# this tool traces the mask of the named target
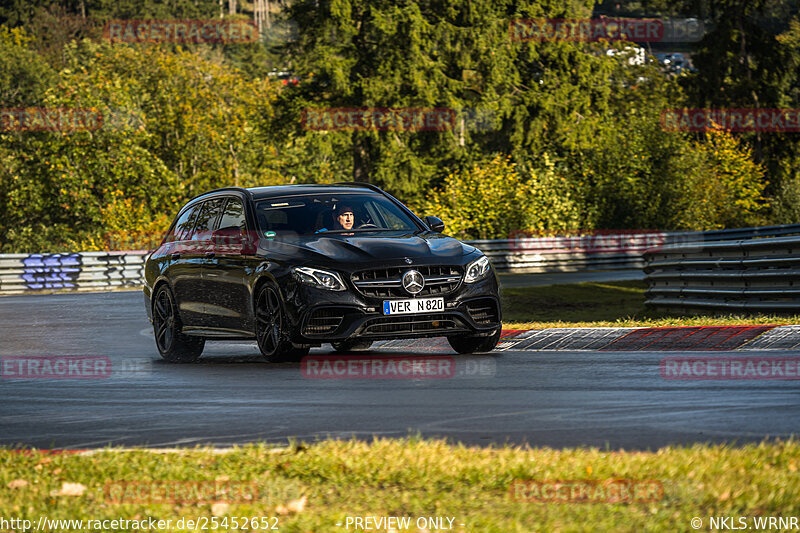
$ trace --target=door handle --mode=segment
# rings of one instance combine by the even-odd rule
[[[206,254],[204,254],[206,258],[214,258],[216,254],[215,252],[211,251],[207,252],[204,253]]]

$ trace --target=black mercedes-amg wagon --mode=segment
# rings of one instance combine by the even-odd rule
[[[372,184],[344,183],[332,185],[295,185],[254,188],[224,188],[194,198],[182,208],[160,245],[146,260],[144,296],[146,309],[152,322],[158,350],[166,360],[178,362],[195,361],[201,354],[206,340],[255,338],[261,351],[269,361],[300,360],[312,347],[330,342],[337,351],[365,349],[378,339],[445,337],[458,353],[492,351],[500,337],[501,313],[496,275],[487,258],[479,250],[443,234],[445,224],[437,217],[418,218],[400,202]]]

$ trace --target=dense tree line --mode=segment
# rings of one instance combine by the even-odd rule
[[[105,22],[122,19],[253,19],[252,3],[213,0],[113,1],[109,0],[7,1],[0,9],[0,108],[93,109],[105,118],[102,127],[60,131],[0,131],[0,250],[16,251],[149,246],[185,199],[216,186],[354,180],[376,182],[424,213],[441,215],[458,235],[499,239],[514,231],[557,231],[583,229],[704,229],[797,221],[800,216],[800,143],[793,133],[674,132],[661,127],[662,111],[682,107],[800,107],[800,22],[794,2],[725,0],[627,2],[482,0],[478,1],[304,0],[267,2],[269,21],[259,41],[245,44],[109,43],[102,34]],[[692,46],[696,73],[668,76],[655,64],[630,62],[624,42],[535,42],[510,39],[509,20],[535,18],[586,18],[599,11],[624,16],[684,16],[706,21],[706,38]],[[445,109],[452,114],[443,128],[314,129],[307,126],[308,109]]]

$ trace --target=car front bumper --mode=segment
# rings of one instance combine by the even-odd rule
[[[384,315],[382,311],[384,299],[364,296],[351,287],[344,291],[330,291],[311,287],[296,282],[291,284],[286,293],[286,309],[294,334],[293,342],[300,344],[315,344],[327,342],[339,342],[352,339],[377,340],[409,338],[440,337],[454,335],[491,335],[501,327],[501,310],[496,277],[492,274],[485,279],[473,284],[461,283],[456,290],[443,295],[445,306],[444,311],[422,314]]]

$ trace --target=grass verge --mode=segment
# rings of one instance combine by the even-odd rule
[[[423,530],[414,523],[420,517],[452,517],[455,532],[604,531],[691,531],[690,519],[700,517],[707,532],[709,516],[800,516],[800,443],[792,440],[739,446],[703,445],[664,448],[652,453],[576,449],[470,448],[434,441],[411,438],[397,440],[331,441],[279,450],[252,444],[221,454],[200,447],[166,455],[137,451],[120,452],[107,449],[91,455],[51,455],[0,450],[0,516],[38,521],[41,515],[52,519],[171,519],[173,531],[191,530],[174,527],[179,519],[217,516],[220,526],[207,531],[261,531],[265,528],[231,528],[232,517],[277,517],[280,532],[316,532],[345,531],[347,516],[411,516],[410,532]],[[593,480],[601,483],[608,480],[655,480],[663,486],[663,495],[649,503],[540,503],[514,500],[510,488],[516,480]],[[177,481],[255,482],[259,489],[253,503],[113,503],[108,487],[125,480],[156,484]],[[164,494],[139,490],[135,495]],[[72,530],[62,525],[58,531]],[[227,527],[220,525],[227,516]]]
[[[503,289],[501,294],[503,307],[504,329],[533,329],[579,327],[655,327],[678,326],[733,325],[745,324],[752,325],[775,325],[800,324],[800,316],[744,315],[720,315],[698,314],[690,316],[677,316],[661,311],[646,308],[644,304],[647,285],[644,281],[618,281],[614,282],[595,282]]]

